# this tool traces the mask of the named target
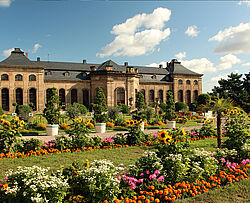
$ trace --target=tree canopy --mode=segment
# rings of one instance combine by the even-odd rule
[[[246,74],[244,74],[245,76],[246,77],[242,78],[242,74],[238,74],[230,73],[232,74],[228,75],[228,79],[222,79],[218,81],[219,85],[220,86],[215,86],[213,87],[211,95],[216,97],[223,98],[228,98],[234,101],[235,104],[239,106],[243,109],[248,113],[249,113],[250,99],[250,73]]]

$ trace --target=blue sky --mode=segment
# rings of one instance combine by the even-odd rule
[[[13,47],[20,47],[24,52],[28,52],[30,60],[35,60],[39,56],[43,60],[64,61],[81,62],[84,58],[90,63],[102,63],[110,58],[120,65],[127,61],[132,65],[153,65],[164,64],[176,57],[185,66],[199,73],[203,73],[203,92],[210,91],[220,78],[225,78],[230,72],[248,73],[250,69],[250,1],[244,1],[223,1],[219,2],[215,1],[163,1],[146,1],[142,2],[120,1],[20,1],[0,0],[1,33],[0,38],[0,60],[5,59]]]

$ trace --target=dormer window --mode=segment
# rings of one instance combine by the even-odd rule
[[[8,75],[6,74],[2,74],[1,76],[1,80],[4,81],[8,81],[9,79]]]
[[[15,74],[15,81],[22,81],[23,80],[23,76],[21,74],[17,74],[16,76]]]
[[[156,79],[156,74],[155,74],[150,78],[155,79]]]
[[[52,75],[52,72],[51,71],[47,71],[46,73],[45,71],[45,75]]]
[[[64,73],[64,76],[68,76],[66,77],[70,76],[70,74],[68,71]]]

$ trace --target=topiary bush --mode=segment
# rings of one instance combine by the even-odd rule
[[[20,119],[25,121],[26,123],[29,119],[29,113],[31,113],[31,110],[29,106],[23,105],[18,105],[16,109],[16,112],[19,118]]]
[[[186,111],[187,109],[187,105],[182,102],[176,102],[175,105],[175,111]]]
[[[130,112],[129,107],[127,105],[123,104],[119,104],[118,107],[123,114],[129,114]]]
[[[146,104],[144,96],[141,92],[137,92],[136,97],[136,101],[135,102],[137,110],[139,111],[145,108],[146,108]]]
[[[76,103],[76,101],[73,105],[69,104],[67,105],[66,109],[66,113],[69,118],[73,119],[79,117],[81,115],[85,115],[88,111],[88,109],[82,104]]]

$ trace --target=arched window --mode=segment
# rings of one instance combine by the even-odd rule
[[[89,90],[87,89],[83,89],[83,105],[87,107],[88,109],[89,107]]]
[[[179,90],[178,93],[178,102],[183,102],[183,90]]]
[[[190,80],[186,80],[186,84],[189,85],[191,84]]]
[[[29,88],[29,103],[31,104],[32,103],[33,104],[32,108],[33,110],[37,110],[37,102],[36,89],[35,88],[31,88],[30,90]]]
[[[9,79],[8,75],[6,74],[2,74],[1,76],[1,80],[6,81],[10,80]]]
[[[29,81],[36,81],[36,76],[32,74],[33,75],[29,75]]]
[[[145,91],[146,90],[142,89],[140,91],[144,96],[144,100],[145,98]]]
[[[178,84],[183,84],[183,80],[179,79],[181,80],[178,80]]]
[[[149,93],[149,102],[154,102],[155,99],[154,90],[150,90]]]
[[[15,74],[15,81],[22,81],[23,80],[23,76],[21,74],[17,74],[16,76]]]
[[[17,88],[16,91],[16,101],[17,105],[23,105],[23,90],[21,88]]]
[[[188,90],[186,92],[186,104],[189,105],[191,104],[191,92],[192,91]]]
[[[159,101],[162,102],[163,102],[163,90],[159,90],[158,95]]]
[[[46,89],[46,104],[48,101],[49,89]]]
[[[78,102],[77,97],[77,89],[72,89],[71,92],[71,104],[76,103]]]
[[[3,110],[8,111],[9,111],[9,90],[7,88],[3,88],[1,91],[2,101],[2,106]]]
[[[65,89],[61,88],[60,90],[59,88],[59,98],[60,104],[64,109],[65,105],[65,100],[66,102],[65,93]]]
[[[125,92],[124,88],[117,88],[116,91],[116,100],[117,104],[125,104]]]
[[[198,90],[194,90],[194,101],[197,101],[198,97]]]
[[[196,80],[194,80],[194,85],[198,85],[198,81]]]

